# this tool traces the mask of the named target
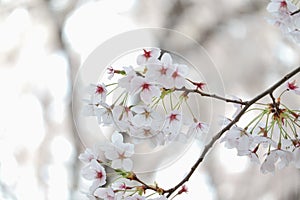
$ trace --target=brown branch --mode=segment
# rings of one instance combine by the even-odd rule
[[[228,103],[233,103],[242,105],[246,105],[248,102],[246,101],[236,100],[223,97],[216,94],[212,94],[204,92],[198,89],[189,89],[185,87],[184,87],[180,89],[176,89],[176,91],[183,91],[187,93],[187,94],[190,93],[196,93],[204,97],[207,97],[219,100],[224,101]]]
[[[167,198],[171,196],[176,190],[186,182],[188,181],[202,161],[203,161],[205,157],[209,151],[220,137],[227,131],[236,123],[239,121],[239,120],[248,109],[251,106],[259,100],[267,95],[270,95],[280,86],[293,76],[300,72],[300,67],[297,67],[297,68],[288,74],[286,75],[280,80],[272,86],[246,103],[242,110],[241,110],[235,118],[220,131],[217,133],[205,147],[202,153],[198,159],[192,167],[190,171],[185,177],[183,180],[182,180],[175,186],[174,187],[164,191],[164,194],[167,194]]]

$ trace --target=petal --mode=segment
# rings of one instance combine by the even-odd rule
[[[131,159],[127,158],[125,160],[124,158],[122,165],[124,170],[129,171],[131,171],[133,167],[133,163]]]
[[[116,159],[112,161],[112,166],[111,164],[112,168],[117,169],[121,169],[122,167],[122,160],[120,159]]]

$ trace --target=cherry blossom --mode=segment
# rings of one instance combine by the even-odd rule
[[[84,153],[81,153],[79,156],[79,158],[82,162],[87,163],[89,164],[91,161],[95,159],[96,161],[98,158],[98,152],[95,150],[89,149],[91,148],[86,148]]]
[[[283,33],[289,36],[295,40],[296,42],[299,41],[299,22],[298,24],[299,18],[299,14],[291,14],[299,9],[292,2],[288,0],[273,0],[268,4],[267,9],[267,11],[271,13],[273,17],[273,18],[269,20],[270,23],[275,25],[279,27]]]
[[[100,85],[100,83],[96,85],[92,84],[88,87],[88,91],[91,96],[92,100],[92,102],[98,103],[103,102],[105,102],[106,98],[107,92],[106,86],[102,83]]]
[[[118,85],[122,88],[125,88],[128,92],[131,91],[131,83],[132,79],[133,79],[137,76],[135,71],[132,66],[128,66],[130,67],[124,67],[125,73],[126,71],[126,76],[122,78],[121,77],[118,81]]]
[[[137,58],[137,64],[140,65],[146,65],[150,63],[154,63],[158,61],[157,60],[160,55],[161,50],[157,48],[151,48],[149,49],[143,49],[143,54],[140,54]]]
[[[182,123],[182,112],[178,110],[172,110],[171,112],[166,115],[165,123],[163,128],[163,132],[168,135],[177,134],[179,133]]]
[[[154,83],[156,82],[151,82],[149,79],[141,77],[134,77],[131,82],[131,94],[134,94],[132,95],[139,93],[141,99],[144,103],[149,104],[152,102],[152,98],[155,97],[160,97],[161,92],[159,87]]]
[[[186,79],[185,79],[188,73],[188,67],[186,65],[180,64],[174,64],[173,66],[173,70],[171,71],[170,72],[169,76],[171,77],[172,85],[172,87],[178,88],[179,89],[185,86],[186,82]]]
[[[83,177],[89,180],[93,180],[93,183],[91,187],[90,186],[90,191],[94,191],[97,187],[102,186],[106,183],[106,174],[105,170],[100,164],[97,160],[93,159],[89,165],[82,169],[82,173]]]
[[[207,123],[201,122],[196,119],[194,119],[192,124],[191,124],[187,133],[188,137],[189,137],[195,134],[197,138],[198,136],[200,139],[202,135],[208,132],[209,127]]]
[[[170,74],[171,75],[173,70],[172,65],[172,59],[169,53],[164,53],[159,63],[148,65],[147,72],[145,76],[151,80],[153,80],[164,87],[164,88],[169,89],[173,87],[171,78]]]
[[[162,118],[160,114],[152,109],[144,105],[138,105],[133,107],[132,106],[132,111],[136,113],[132,119],[131,121],[134,126],[139,127],[144,126],[148,126],[153,125],[154,121],[158,121],[158,122],[162,120]]]
[[[293,160],[293,155],[291,152],[283,150],[277,149],[275,150],[273,150],[269,153],[264,161],[261,166],[261,172],[264,173],[264,174],[269,172],[274,173],[275,169],[275,165],[278,161],[278,168],[281,169],[289,165]]]
[[[133,113],[131,108],[127,106],[115,105],[112,111],[114,121],[116,125],[116,129],[117,127],[120,131],[124,130],[122,131],[129,129],[130,125],[130,123],[133,117]]]
[[[96,117],[97,115],[98,122],[99,124],[108,125],[112,124],[113,122],[113,120],[112,107],[105,103],[100,103],[101,107],[98,107],[95,111]]]
[[[236,148],[238,152],[238,155],[243,156],[243,155],[247,155],[249,152],[250,147],[253,139],[250,134],[246,133],[246,131],[245,130],[238,127],[233,127],[233,128],[229,130],[225,136],[221,139],[221,142],[225,142],[225,147],[230,148],[228,149],[235,148]]]
[[[133,164],[132,160],[130,158],[134,153],[134,145],[129,143],[123,143],[123,137],[120,133],[116,132],[112,135],[111,139],[112,141],[112,146],[108,146],[104,147],[105,156],[107,159],[112,161],[111,167],[115,169],[124,169],[124,170],[128,171],[132,170]]]

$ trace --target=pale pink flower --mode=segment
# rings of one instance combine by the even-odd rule
[[[187,136],[190,137],[195,134],[197,138],[198,136],[200,139],[202,135],[208,132],[209,127],[208,124],[205,123],[197,120],[198,119],[194,119],[192,124],[191,124],[187,133]]]
[[[111,163],[112,168],[117,169],[123,169],[127,171],[131,171],[133,166],[133,162],[130,158],[134,153],[134,145],[129,143],[123,143],[123,137],[120,133],[116,132],[111,136],[112,144],[114,146],[108,146],[103,149],[105,152],[104,154],[106,158],[112,161],[112,165]]]
[[[246,131],[245,130],[238,127],[232,127],[221,140],[221,142],[225,142],[225,147],[230,148],[228,149],[236,148],[238,152],[238,155],[243,156],[243,155],[247,155],[249,152],[250,147],[253,139],[250,134],[246,133]]]
[[[98,152],[96,150],[88,148],[86,148],[84,153],[82,153],[79,155],[79,159],[83,162],[86,163],[90,163],[93,159],[98,160]]]
[[[116,105],[118,106],[114,106],[113,110],[112,110],[114,121],[115,122],[118,129],[123,130],[127,130],[130,126],[130,122],[133,117],[133,115],[132,111],[130,107],[126,106]]]
[[[261,170],[263,174],[270,172],[274,173],[275,169],[275,164],[277,164],[279,169],[281,169],[289,165],[293,160],[293,155],[291,152],[279,149],[277,149],[270,151],[270,153],[269,153],[264,161],[261,166]]]
[[[186,79],[185,79],[188,73],[188,67],[186,65],[180,64],[174,64],[173,66],[173,70],[171,71],[170,72],[169,76],[171,77],[172,85],[172,87],[178,88],[179,89],[185,86],[186,82]]]
[[[136,76],[138,77],[133,78],[131,82],[131,94],[134,94],[132,95],[139,93],[140,95],[141,100],[146,104],[150,104],[152,102],[152,98],[155,97],[160,97],[161,93],[160,88],[154,83],[156,82],[151,82],[149,79]]]
[[[134,126],[138,127],[145,126],[149,126],[155,121],[161,121],[162,119],[161,115],[149,107],[144,105],[139,105],[132,107],[132,111],[136,113],[132,119],[131,121]]]
[[[97,160],[93,159],[89,165],[82,169],[82,173],[83,177],[87,179],[88,180],[92,180],[93,182],[92,186],[90,188],[91,191],[95,190],[97,187],[102,186],[106,183],[106,174],[105,170],[102,166]]]
[[[93,102],[97,103],[104,102],[105,102],[107,94],[107,90],[105,85],[102,83],[100,83],[96,85],[95,84],[91,84],[88,88],[88,91],[91,96],[92,103]]]
[[[159,58],[161,50],[157,48],[151,48],[149,49],[143,49],[143,54],[138,55],[137,60],[137,64],[140,65],[146,65],[150,63],[154,63],[157,62],[158,57]]]
[[[171,75],[173,70],[172,65],[172,59],[169,53],[164,53],[159,63],[155,64],[148,65],[147,68],[148,69],[146,74],[144,75],[148,78],[155,81],[163,87],[167,89],[169,89],[173,87],[171,78],[170,74]]]
[[[179,133],[182,125],[182,112],[178,110],[173,110],[168,114],[166,115],[165,124],[164,122],[163,132],[168,135],[177,134]],[[172,137],[174,137],[173,135]]]
[[[131,83],[132,79],[133,79],[137,76],[135,71],[134,71],[133,67],[129,66],[131,67],[124,67],[125,73],[126,71],[126,76],[118,80],[118,85],[123,88],[125,88],[129,93],[131,90]]]
[[[112,124],[113,122],[113,120],[112,107],[105,103],[100,103],[101,107],[98,107],[95,111],[96,117],[97,115],[98,122],[99,124],[108,125]]]

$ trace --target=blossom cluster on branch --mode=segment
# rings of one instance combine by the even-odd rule
[[[268,4],[267,9],[272,15],[272,17],[269,21],[270,23],[275,25],[279,27],[283,33],[292,38],[295,42],[300,43],[300,11],[298,6],[297,8],[297,4],[299,4],[299,0],[273,0]]]
[[[300,89],[297,85],[296,80],[289,79],[300,72],[300,67],[289,73],[272,86],[252,99],[245,101],[236,97],[228,98],[207,92],[205,82],[190,80],[189,75],[189,66],[175,62],[171,54],[166,51],[162,52],[159,48],[146,48],[141,50],[133,66],[117,67],[111,66],[107,68],[109,82],[99,82],[88,87],[89,99],[85,100],[83,114],[97,118],[100,127],[110,127],[113,133],[108,134],[109,142],[93,149],[87,148],[84,153],[80,154],[79,159],[86,165],[82,170],[82,176],[91,182],[87,196],[93,200],[101,199],[108,200],[161,200],[172,199],[188,191],[185,184],[196,170],[216,141],[225,142],[225,147],[237,149],[237,156],[248,156],[250,160],[260,165],[261,173],[274,173],[276,168],[281,169],[291,164],[300,169],[300,109],[291,108],[283,101],[290,92],[300,96]],[[200,118],[199,113],[195,111],[189,99],[196,98],[210,98],[217,101],[223,101],[234,106],[237,110],[232,117],[224,116],[225,121],[219,131],[213,135],[200,156],[186,176],[171,188],[167,189],[160,187],[158,183],[146,184],[134,171],[134,163],[132,158],[135,153],[136,144],[146,144],[154,148],[172,144],[176,142],[186,143],[192,138],[202,139],[209,131],[209,123],[203,122]],[[271,0],[266,9],[272,14],[271,23],[279,26],[284,33],[292,37],[296,42],[300,42],[300,19],[299,0]],[[251,115],[252,119],[246,125],[240,126],[238,122],[244,115]],[[268,101],[260,99],[268,96]]]

